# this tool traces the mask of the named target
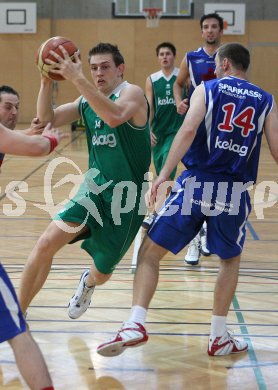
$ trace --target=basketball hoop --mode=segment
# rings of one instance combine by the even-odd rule
[[[146,19],[146,27],[149,28],[157,28],[159,25],[159,21],[163,13],[162,9],[160,8],[144,8],[143,11],[144,16]]]

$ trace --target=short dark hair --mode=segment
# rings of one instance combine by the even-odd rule
[[[213,18],[218,20],[220,28],[220,31],[222,31],[224,27],[224,23],[223,19],[219,14],[215,13],[211,13],[209,14],[203,15],[200,20],[200,25],[202,30],[203,26],[203,24],[204,20],[208,19],[212,19]]]
[[[1,100],[1,95],[4,94],[11,94],[16,95],[19,99],[19,95],[17,91],[11,87],[6,85],[2,85],[1,87],[0,85],[0,102]]]
[[[124,59],[122,55],[119,50],[117,45],[113,45],[109,43],[104,43],[100,42],[100,43],[91,49],[88,54],[88,60],[90,63],[90,59],[92,55],[102,54],[106,54],[108,53],[112,55],[115,65],[118,66],[121,64],[124,64]]]
[[[248,69],[250,62],[250,54],[247,48],[242,45],[238,43],[228,43],[219,47],[217,53],[220,61],[223,61],[224,58],[228,58],[232,63],[235,68],[237,69],[246,71]]]
[[[172,43],[168,42],[163,42],[157,46],[156,49],[156,54],[158,57],[159,53],[159,52],[161,48],[165,48],[165,47],[170,49],[175,57],[176,55],[176,48]]]

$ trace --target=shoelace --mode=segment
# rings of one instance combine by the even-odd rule
[[[87,295],[90,290],[94,288],[95,287],[92,287],[90,288],[85,285],[85,282],[84,285],[82,293],[78,300],[76,302],[76,306],[80,306],[81,303],[85,303],[87,298]]]
[[[199,240],[199,239],[195,237],[190,243],[189,245],[189,249],[190,251],[195,250],[193,249],[199,250],[199,245],[200,247]]]

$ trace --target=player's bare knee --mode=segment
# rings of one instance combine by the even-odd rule
[[[222,270],[227,269],[227,270],[236,267],[238,267],[240,262],[241,257],[239,254],[238,256],[232,257],[228,259],[221,259],[220,257],[220,267]]]
[[[160,261],[166,253],[168,251],[158,245],[152,240],[147,236],[146,236],[142,244],[138,254],[138,264],[148,263],[152,263],[156,264],[160,262]]]
[[[48,237],[47,235],[44,235],[40,237],[35,246],[33,250],[33,252],[35,252],[41,256],[43,257],[53,254],[53,246],[51,245],[51,241]]]

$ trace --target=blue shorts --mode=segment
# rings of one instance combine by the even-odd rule
[[[157,216],[148,232],[149,237],[156,243],[161,246],[176,254],[186,246],[196,235],[200,230],[204,222],[207,221],[207,246],[211,253],[217,254],[222,259],[227,259],[239,255],[242,251],[246,235],[246,225],[248,216],[251,210],[250,197],[246,189],[249,185],[234,181],[230,176],[185,170],[177,180],[173,189]]]
[[[3,342],[13,338],[18,335],[26,331],[26,323],[19,306],[15,291],[9,278],[6,272],[0,263],[0,342]]]

